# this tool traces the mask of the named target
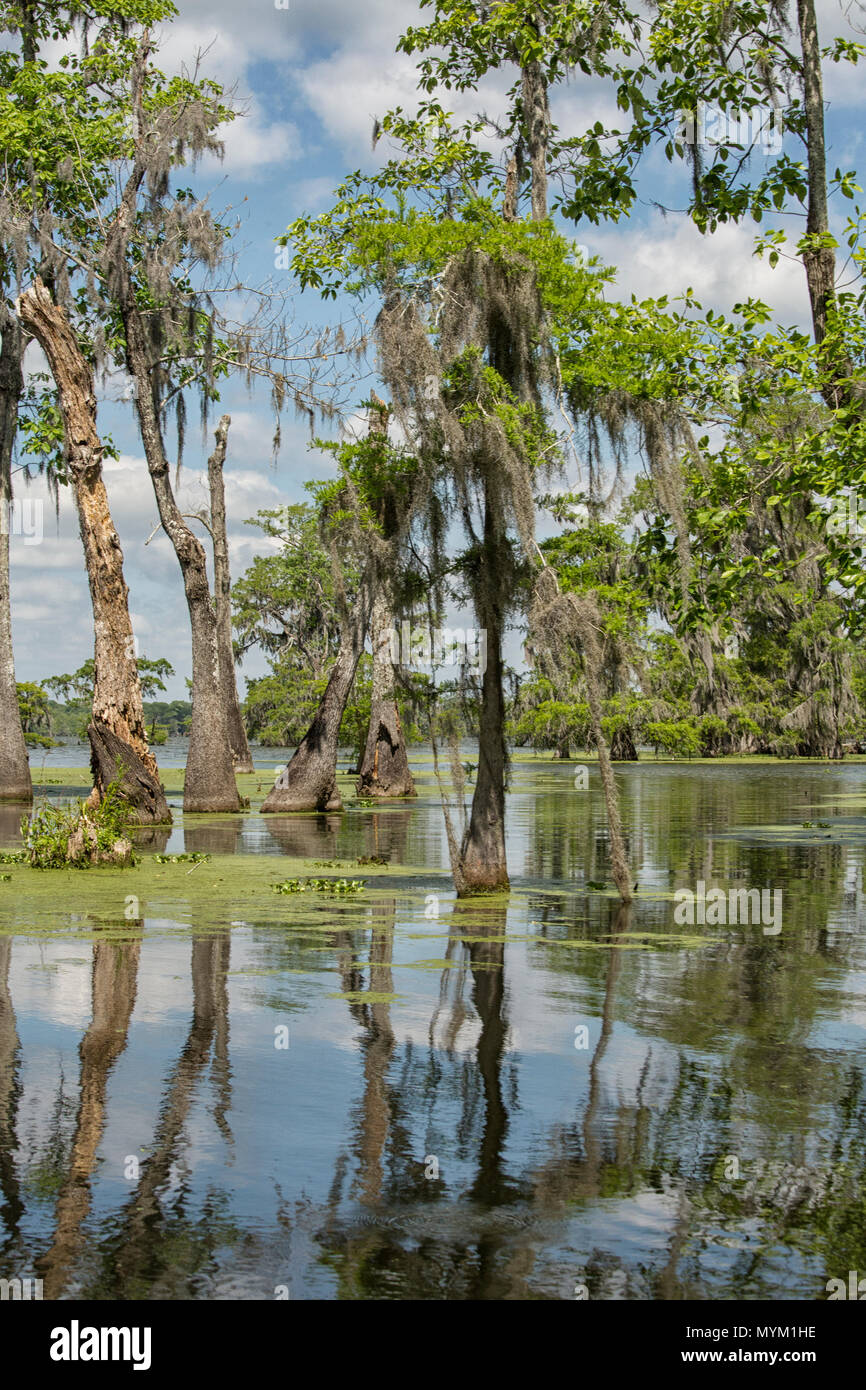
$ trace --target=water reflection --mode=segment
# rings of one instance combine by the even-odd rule
[[[79,1100],[75,1129],[56,1206],[54,1239],[48,1252],[37,1261],[37,1269],[44,1282],[44,1297],[54,1299],[62,1295],[84,1239],[83,1227],[91,1205],[91,1185],[97,1151],[103,1134],[108,1076],[126,1045],[131,1015],[134,1006],[140,951],[140,936],[123,941],[95,941],[92,947],[92,1018],[80,1045]]]
[[[22,818],[31,811],[29,806],[0,802],[0,844],[18,847],[21,843],[21,824]]]
[[[593,1298],[823,1298],[826,1280],[866,1266],[866,1185],[864,1060],[863,823],[858,819],[859,769],[757,769],[712,777],[685,769],[627,768],[621,777],[639,893],[627,910],[596,888],[609,876],[600,798],[573,792],[568,768],[516,766],[512,803],[514,890],[507,899],[456,902],[440,875],[441,821],[433,803],[333,816],[243,818],[183,826],[184,849],[342,860],[374,855],[427,869],[381,879],[358,901],[305,900],[297,919],[218,927],[180,923],[152,917],[111,927],[58,902],[59,933],[35,938],[21,909],[10,917],[22,934],[0,936],[0,1274],[39,1271],[48,1297],[270,1297],[286,1282],[293,1298],[570,1298],[583,1286]],[[784,929],[777,938],[749,925],[674,930],[670,891],[698,881],[784,887]],[[277,1050],[274,1031],[289,1026],[291,1047]]]
[[[167,1279],[167,1286],[159,1296],[176,1296],[177,1264],[206,1265],[211,1246],[218,1238],[217,1232],[185,1230],[183,1240],[163,1208],[171,1187],[172,1171],[179,1160],[189,1116],[199,1084],[210,1060],[213,1091],[213,1114],[224,1142],[231,1148],[232,1133],[229,1121],[232,1100],[226,977],[230,954],[230,933],[224,932],[193,939],[191,951],[193,1010],[188,1035],[166,1083],[150,1149],[139,1178],[119,1214],[106,1252],[114,1298],[141,1298],[153,1293]],[[182,1216],[189,1178],[182,1176],[174,1205]]]
[[[17,1148],[16,1123],[20,1090],[20,1045],[8,979],[12,946],[12,937],[0,937],[0,1193],[3,1242],[0,1248],[5,1261],[17,1245],[19,1225],[24,1209],[14,1157]]]
[[[267,833],[282,854],[303,858],[331,858],[337,855],[337,845],[343,819],[341,815],[271,815],[262,818]]]
[[[240,852],[244,821],[243,817],[237,816],[231,818],[193,824],[183,824],[183,850],[188,853],[233,854]]]

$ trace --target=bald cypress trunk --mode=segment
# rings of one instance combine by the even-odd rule
[[[128,181],[121,206],[108,237],[107,257],[112,268],[112,287],[123,324],[126,343],[126,363],[135,385],[135,404],[143,447],[161,522],[173,546],[181,570],[190,621],[192,644],[192,710],[183,802],[185,812],[230,812],[242,809],[233,769],[216,615],[209,586],[204,548],[185,522],[173,493],[151,376],[151,360],[142,317],[126,259],[138,188],[145,175],[142,165]]]
[[[482,631],[486,636],[486,663],[482,678],[482,697],[479,733],[478,767],[469,823],[460,852],[460,871],[457,884],[458,897],[470,896],[474,893],[507,889],[509,885],[505,841],[505,777],[507,762],[502,647],[504,620],[503,604],[494,577],[504,566],[500,548],[508,543],[499,535],[490,498],[485,497],[482,569],[489,576],[476,598],[476,611]]]
[[[57,385],[64,424],[69,470],[78,514],[94,619],[94,687],[91,722],[88,728],[94,786],[100,798],[113,778],[120,776],[123,795],[142,824],[171,820],[155,761],[147,743],[122,552],[111,516],[102,473],[102,445],[96,427],[96,405],[92,372],[79,347],[64,311],[55,304],[40,278],[17,301],[21,322],[44,350]]]
[[[0,349],[0,800],[30,803],[33,797],[30,771],[17,697],[12,637],[9,550],[9,517],[12,498],[11,465],[17,428],[18,408],[23,386],[21,367],[22,345],[19,326],[7,308],[3,305],[2,342]]]
[[[341,722],[364,647],[374,605],[374,595],[380,592],[382,581],[379,564],[371,558],[363,570],[353,611],[342,621],[340,648],[327,685],[309,730],[263,804],[262,813],[319,810],[342,810],[342,801],[336,784],[336,770]],[[388,408],[373,394],[373,407],[370,413],[369,435],[385,438],[387,434]],[[390,518],[382,517],[383,531],[393,537],[394,529]]]
[[[340,726],[364,646],[372,605],[370,575],[364,574],[354,611],[344,626],[341,645],[326,688],[308,732],[262,805],[261,814],[286,812],[342,810],[342,802],[336,783],[336,771]]]
[[[223,469],[226,452],[228,431],[231,421],[229,415],[223,415],[217,428],[215,449],[208,462],[208,472],[210,499],[210,519],[214,559],[214,603],[220,653],[220,668],[228,726],[228,734],[235,773],[253,773],[254,768],[239,703],[231,631],[231,587],[227,537]]]
[[[476,598],[476,609],[481,629],[485,633],[487,662],[482,680],[482,699],[479,734],[479,763],[468,828],[461,848],[459,871],[456,875],[458,896],[509,888],[505,843],[505,781],[507,762],[502,647],[504,631],[504,576],[512,568],[500,510],[495,504],[492,480],[484,479],[484,531],[481,560],[481,581]],[[547,154],[551,128],[546,75],[540,62],[534,61],[521,68],[522,125],[530,162],[532,220],[537,223],[547,218]],[[490,363],[511,387],[520,389],[511,369],[511,345],[500,331],[490,343]],[[503,220],[514,221],[517,208],[516,165],[504,197]]]
[[[411,797],[416,795],[395,694],[395,676],[391,646],[393,613],[384,594],[379,590],[373,604],[371,623],[372,655],[372,689],[370,722],[357,785],[358,794],[386,798]]]

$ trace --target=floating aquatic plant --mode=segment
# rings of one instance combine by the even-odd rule
[[[211,858],[211,854],[203,852],[197,851],[195,852],[185,852],[173,854],[158,854],[154,855],[154,861],[161,864],[186,862],[197,863],[208,862]]]
[[[349,895],[359,893],[366,887],[366,881],[358,879],[347,879],[309,878],[305,880],[295,878],[272,884],[273,891],[282,894],[302,893],[308,891],[329,893],[335,895]]]

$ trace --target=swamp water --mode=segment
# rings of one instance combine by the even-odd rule
[[[625,913],[610,888],[604,808],[596,767],[580,790],[573,765],[517,756],[508,808],[511,895],[456,904],[430,759],[413,758],[420,796],[412,805],[352,806],[341,816],[259,817],[271,773],[240,779],[253,811],[240,817],[182,818],[170,750],[158,750],[177,820],[170,834],[139,834],[141,862],[135,869],[39,872],[6,864],[0,888],[0,1277],[41,1277],[46,1298],[260,1298],[825,1299],[827,1280],[866,1272],[866,902],[866,765],[756,763],[627,765],[616,768],[637,894]],[[698,886],[782,891],[781,931],[770,935],[759,922],[677,925],[674,894]],[[89,790],[66,748],[33,763],[47,795]],[[310,876],[366,880],[359,894],[274,893],[274,882]],[[0,815],[1,843],[16,847],[19,812]],[[210,854],[209,860],[156,864],[157,852]]]

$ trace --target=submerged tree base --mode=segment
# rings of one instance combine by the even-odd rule
[[[372,711],[367,743],[360,767],[360,774],[356,789],[359,796],[385,798],[409,798],[417,795],[409,766],[407,750],[396,703],[392,700],[379,702],[379,706]]]
[[[507,875],[502,879],[485,883],[477,882],[469,883],[464,881],[457,889],[456,897],[460,900],[472,898],[491,897],[510,892],[510,882]]]
[[[263,803],[261,809],[261,814],[277,814],[301,812],[334,812],[344,810],[343,802],[335,782],[327,789],[318,793],[308,790],[296,782],[301,779],[293,779],[287,776],[289,769],[285,769]]]
[[[32,784],[29,777],[26,781],[22,779],[0,785],[0,803],[7,804],[21,804],[22,806],[31,805],[33,801]]]

